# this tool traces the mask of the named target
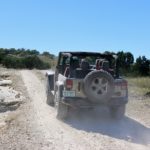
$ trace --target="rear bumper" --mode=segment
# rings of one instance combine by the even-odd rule
[[[76,98],[72,97],[74,98],[68,98],[64,97],[66,98],[62,98],[62,103],[63,103],[75,109],[80,108],[92,108],[96,105],[88,101],[88,99],[84,98],[77,97],[79,98],[75,97]]]
[[[117,98],[114,97],[109,100],[108,105],[114,106],[123,105],[128,103],[128,97],[115,97]]]
[[[128,97],[122,97],[112,98],[106,103],[94,103],[90,102],[87,98],[75,97],[63,97],[62,99],[62,103],[63,103],[71,107],[76,109],[77,108],[92,108],[99,105],[112,106],[117,106],[126,104],[128,101]]]

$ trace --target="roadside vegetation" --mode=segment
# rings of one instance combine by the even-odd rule
[[[147,56],[139,56],[138,58],[134,59],[134,57],[132,53],[128,52],[125,52],[121,51],[117,53],[118,57],[117,66],[118,64],[120,72],[123,76],[124,75],[128,77],[140,77],[144,76],[142,77],[148,76],[146,77],[150,76],[150,60],[145,57]]]
[[[23,48],[21,49],[16,49],[12,48],[10,49],[6,49],[0,48],[0,64],[4,66],[4,67],[11,68],[19,69],[24,68],[31,69],[35,68],[38,69],[46,69],[51,68],[54,64],[55,66],[55,61],[56,57],[48,52],[46,52],[46,51],[41,54],[36,50],[32,50],[28,49],[27,50]]]
[[[135,93],[135,90],[137,95],[146,96],[150,97],[150,60],[145,57],[147,56],[140,56],[137,58],[135,60],[133,54],[129,52],[125,52],[121,51],[122,52],[118,52],[118,62],[120,74],[121,74],[127,78],[129,86],[129,92],[131,92]]]
[[[140,77],[132,78],[134,77],[131,77],[127,78],[129,85],[129,87],[133,88],[131,90],[134,88],[136,92],[137,91],[140,95],[141,94],[145,96],[150,96],[150,77]]]
[[[44,69],[53,68],[56,64],[56,56],[52,54],[51,55],[48,51],[44,51],[43,54],[36,50],[24,49],[25,48],[18,49],[12,48],[8,49],[0,48],[0,64],[8,68],[24,68],[31,69],[35,68],[40,69]],[[118,57],[117,66],[118,64],[120,74],[129,77],[145,77],[145,76],[149,77],[150,75],[150,60],[145,57],[147,56],[139,56],[138,58],[134,59],[133,53],[129,52],[120,51],[117,53]],[[109,54],[114,54],[113,52],[107,51],[104,53]]]

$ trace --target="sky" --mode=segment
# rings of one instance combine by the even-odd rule
[[[150,1],[148,0],[0,0],[0,48],[17,48],[36,49],[41,52],[48,51],[53,54],[57,55],[59,51],[96,51],[100,52],[109,51],[117,52],[122,50],[126,52],[129,51],[136,57],[144,55],[148,58],[150,58]]]

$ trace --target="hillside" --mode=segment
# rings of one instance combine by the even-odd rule
[[[52,67],[55,63],[55,61],[56,57],[48,52],[43,52],[41,55],[37,50],[23,49],[16,49],[12,48],[10,49],[6,49],[0,48],[0,64],[4,66],[4,67],[11,68],[20,69],[24,68],[33,69],[33,68],[40,69],[47,69]]]

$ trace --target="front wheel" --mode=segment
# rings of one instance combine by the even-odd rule
[[[112,106],[109,108],[111,117],[115,119],[119,120],[123,118],[125,114],[125,107],[126,109],[125,105],[120,105],[122,106]]]
[[[50,89],[50,87],[48,79],[47,80],[46,92],[47,98],[46,103],[51,106],[54,106],[54,97]]]

